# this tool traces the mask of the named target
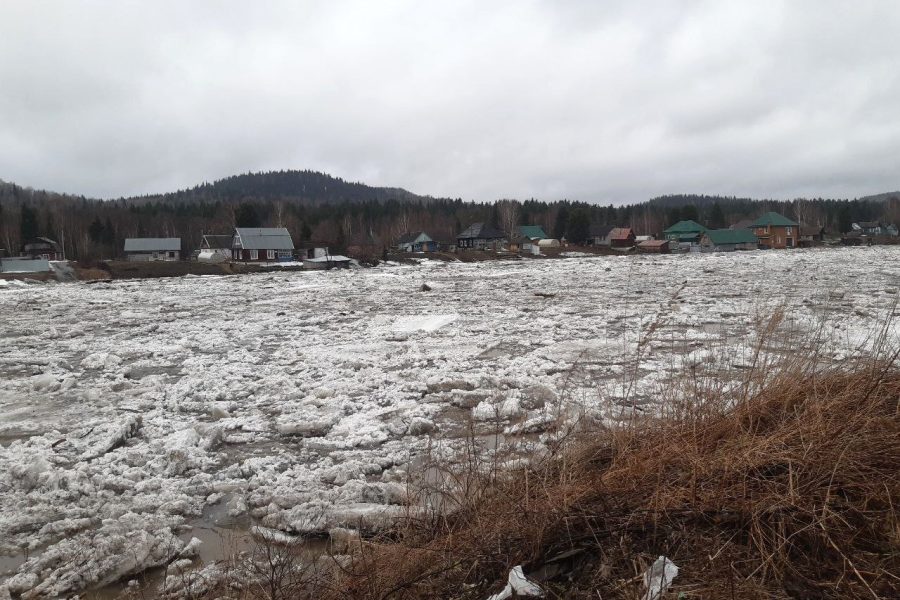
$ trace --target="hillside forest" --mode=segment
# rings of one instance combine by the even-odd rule
[[[360,254],[379,254],[405,232],[424,230],[436,240],[450,242],[469,224],[482,220],[507,233],[519,225],[540,225],[553,238],[565,237],[575,245],[586,240],[592,225],[631,226],[638,235],[656,234],[680,219],[693,219],[710,228],[719,228],[773,210],[807,225],[818,225],[835,234],[849,231],[853,222],[877,220],[900,224],[900,193],[845,200],[816,198],[787,201],[700,195],[668,195],[633,204],[617,205],[570,201],[504,200],[488,203],[416,195],[403,189],[371,187],[311,171],[278,171],[238,175],[171,193],[104,200],[38,190],[0,181],[0,247],[15,255],[25,239],[43,235],[63,243],[68,258],[82,260],[110,259],[121,255],[125,237],[181,237],[184,252],[198,247],[203,234],[229,234],[233,227],[286,226],[298,246],[307,242],[325,243],[338,251]]]

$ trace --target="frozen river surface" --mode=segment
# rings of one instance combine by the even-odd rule
[[[549,412],[571,401],[606,418],[615,402],[650,403],[652,389],[689,359],[702,360],[726,349],[741,362],[758,321],[782,305],[792,327],[811,330],[824,322],[836,359],[864,343],[877,322],[893,312],[900,282],[900,248],[868,248],[675,256],[604,257],[469,264],[431,263],[337,272],[303,272],[82,284],[4,284],[0,288],[0,583],[0,595],[52,596],[96,587],[191,553],[191,527],[212,515],[298,534],[320,534],[336,527],[370,526],[403,506],[408,468],[438,438],[450,452],[470,423],[524,426],[539,435]],[[635,387],[627,392],[620,385],[639,340],[647,340]]]

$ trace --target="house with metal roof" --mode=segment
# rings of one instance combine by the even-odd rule
[[[41,258],[47,260],[64,260],[64,255],[63,250],[59,243],[47,237],[35,237],[27,240],[22,246],[21,251],[21,255],[33,258]]]
[[[758,218],[749,227],[758,238],[760,247],[771,249],[777,249],[794,248],[798,246],[799,233],[799,223],[774,212],[768,212]]]
[[[692,220],[682,220],[665,229],[663,233],[665,238],[673,242],[698,244],[702,234],[706,232],[707,228],[700,224]]]
[[[283,227],[275,227],[271,228],[236,228],[232,241],[232,256],[233,260],[245,262],[258,262],[291,261],[293,257],[294,243],[287,229]]]
[[[649,239],[638,242],[636,246],[639,252],[645,253],[664,254],[670,253],[671,249],[671,244],[670,240],[659,240]]]
[[[178,261],[181,257],[181,238],[126,238],[124,245],[124,252],[127,260],[140,262],[155,261]]]
[[[589,228],[589,236],[587,241],[588,245],[599,246],[610,246],[611,244],[610,235],[615,228],[614,226],[594,224],[591,224]]]
[[[520,235],[533,241],[549,238],[542,227],[533,225],[522,225],[518,227],[518,229]]]
[[[398,251],[405,252],[432,252],[437,250],[438,245],[425,231],[417,231],[415,232],[409,232],[402,235],[398,239],[395,246]]]
[[[610,243],[610,247],[615,248],[632,248],[635,244],[636,237],[632,228],[628,227],[617,227],[612,230],[609,235]]]
[[[472,224],[457,236],[457,247],[464,249],[499,249],[505,239],[505,235],[500,231],[481,222],[477,222]]]
[[[703,252],[726,252],[740,250],[754,250],[758,248],[758,240],[755,234],[749,229],[716,229],[712,230],[708,230],[702,234],[700,244]]]

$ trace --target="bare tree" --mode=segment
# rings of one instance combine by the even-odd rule
[[[502,200],[497,203],[497,213],[500,226],[509,241],[518,236],[518,230],[520,214],[520,203],[514,200]]]

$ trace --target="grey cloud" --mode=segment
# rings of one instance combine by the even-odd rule
[[[372,184],[404,186],[416,192],[484,200],[506,197],[571,198],[605,203],[635,201],[667,192],[699,192],[791,198],[798,195],[853,196],[899,188],[900,53],[893,38],[900,25],[900,4],[884,2],[549,2],[262,2],[35,2],[17,0],[0,5],[0,178],[32,186],[105,197],[170,190],[248,170],[310,167]]]

